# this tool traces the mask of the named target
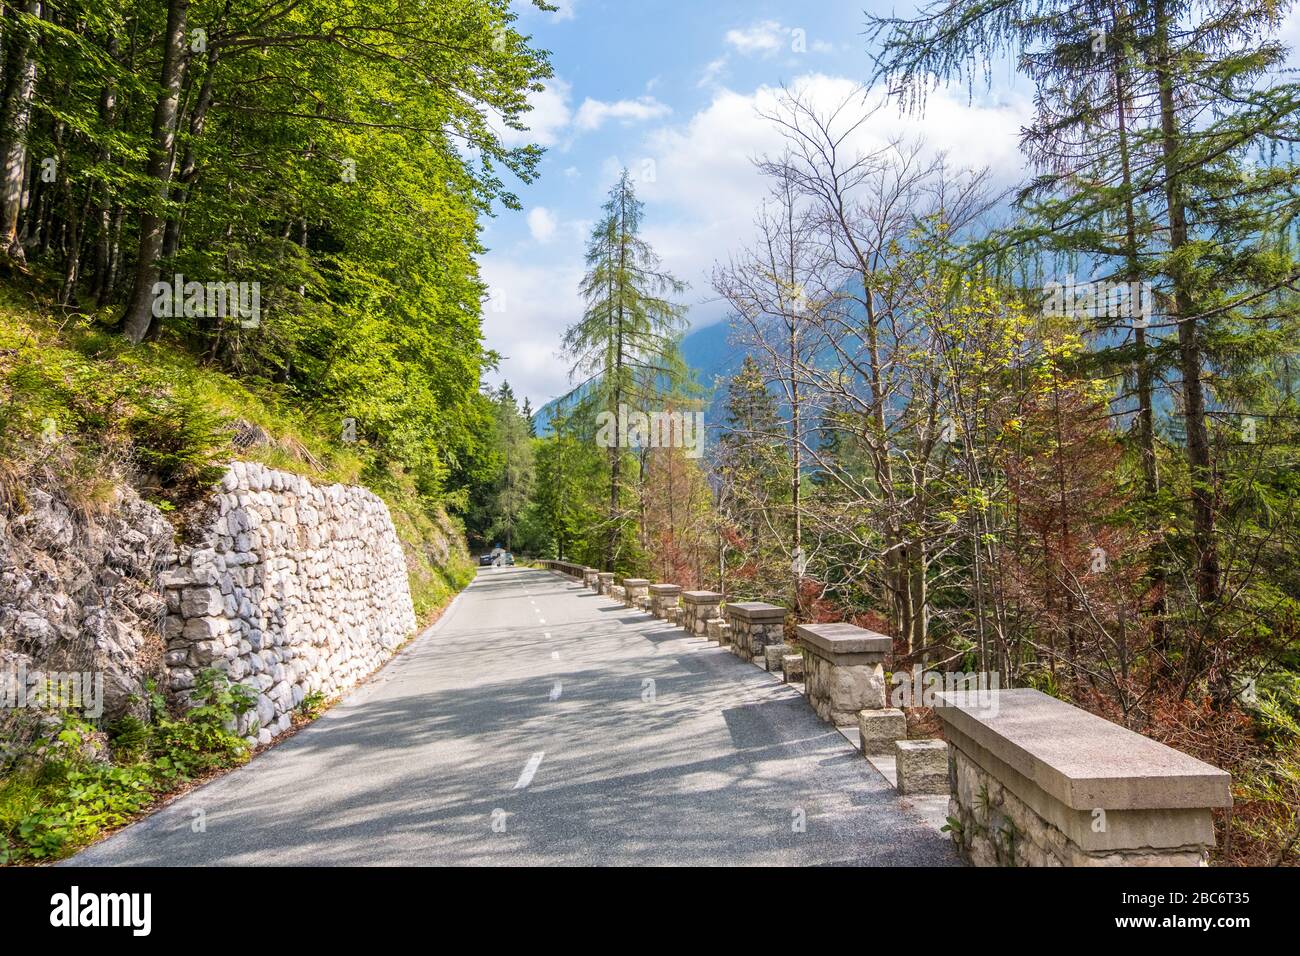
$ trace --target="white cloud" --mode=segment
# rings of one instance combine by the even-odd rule
[[[769,55],[777,52],[783,48],[790,31],[775,20],[765,20],[743,29],[729,29],[724,36],[724,41],[742,54],[756,54]]]
[[[1279,30],[1278,36],[1281,43],[1289,48],[1288,66],[1294,67],[1300,67],[1300,3],[1290,9],[1288,17],[1282,24]]]
[[[724,317],[724,307],[714,300],[709,281],[712,267],[754,239],[754,215],[769,186],[751,162],[754,157],[781,151],[781,134],[760,114],[774,110],[780,89],[763,85],[748,93],[718,88],[704,108],[680,122],[655,128],[619,147],[646,203],[646,237],[673,273],[692,284],[683,301],[691,306],[691,321],[701,325]],[[567,367],[555,354],[564,331],[581,313],[582,245],[590,226],[558,215],[543,261],[539,244],[525,242],[519,250],[489,252],[482,262],[484,281],[505,291],[505,311],[484,310],[486,342],[508,357],[500,374],[538,406],[568,390]],[[1002,182],[1010,183],[1022,177],[1023,162],[1018,151],[1019,130],[1029,119],[1032,103],[1020,99],[969,104],[964,89],[931,93],[924,117],[900,116],[895,105],[885,105],[845,146],[845,150],[874,150],[899,137],[925,136],[932,151],[946,151],[955,165],[973,167],[991,166]],[[790,86],[824,109],[836,106],[857,87],[852,79],[812,73],[792,80]],[[622,163],[611,156],[592,188],[606,188]],[[588,203],[592,214],[599,200],[593,192]],[[653,176],[640,175],[648,159]]]
[[[503,354],[502,368],[492,378],[494,382],[509,380],[517,395],[527,395],[536,407],[569,390],[568,365],[558,354],[564,332],[582,313],[583,305],[578,289],[582,276],[581,252],[576,250],[565,258],[566,266],[537,262],[533,257],[519,258],[489,254],[481,263],[481,273],[492,294],[483,311],[483,331],[487,344]]]
[[[527,215],[527,224],[533,238],[539,242],[545,243],[552,239],[558,226],[555,215],[545,207],[538,206],[531,209]]]
[[[530,93],[528,98],[532,109],[521,118],[527,130],[519,131],[505,128],[498,118],[495,125],[507,147],[535,143],[548,148],[559,144],[561,149],[569,148],[564,134],[595,131],[612,119],[627,124],[660,119],[671,114],[671,108],[651,95],[613,101],[604,101],[587,97],[576,111],[571,107],[572,87],[567,81],[555,76],[541,91]]]
[[[647,202],[647,237],[677,276],[692,282],[691,303],[711,298],[709,275],[715,262],[723,261],[752,237],[754,215],[769,186],[753,165],[754,157],[781,152],[783,141],[779,132],[762,114],[774,112],[781,90],[774,86],[762,86],[750,93],[719,89],[709,104],[684,123],[654,130],[647,138],[644,154],[654,161],[655,180],[638,182],[639,196]],[[965,93],[937,91],[930,95],[925,116],[900,116],[895,105],[886,105],[844,145],[845,150],[875,150],[900,137],[924,137],[931,152],[947,152],[952,163],[969,168],[988,166],[1008,183],[1019,178],[1023,165],[1018,149],[1019,128],[1028,121],[1031,103],[1018,100],[1002,104],[968,105]],[[796,78],[789,85],[825,110],[838,105],[858,87],[852,79],[814,74]],[[694,307],[693,322],[706,322],[721,317],[720,305]],[[869,95],[866,102],[877,102],[880,97]]]
[[[705,67],[697,86],[702,87],[713,85],[724,75],[730,59],[725,55],[709,62]]]
[[[587,98],[578,109],[574,122],[578,129],[590,131],[598,129],[607,120],[612,119],[621,120],[627,123],[639,122],[661,118],[669,114],[671,110],[667,105],[650,96],[643,96],[635,100],[624,99],[612,102],[608,102]]]
[[[544,146],[553,146],[573,119],[570,105],[571,85],[557,76],[548,81],[543,91],[530,93],[528,97],[532,109],[521,118],[529,130],[521,132],[502,127],[502,140],[508,147],[534,143]]]

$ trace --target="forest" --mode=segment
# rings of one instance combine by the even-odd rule
[[[145,675],[119,711],[89,720],[20,708],[0,712],[0,864],[46,860],[68,853],[198,778],[248,761],[253,745],[232,731],[251,706],[247,689],[205,670],[184,695],[164,684],[165,629],[159,571],[210,517],[210,493],[232,460],[252,461],[323,484],[364,485],[385,501],[401,546],[417,621],[430,622],[474,575],[464,539],[471,495],[505,468],[495,442],[496,403],[479,386],[500,361],[481,335],[481,236],[488,217],[520,206],[511,185],[533,181],[542,150],[524,142],[529,99],[553,75],[548,55],[517,28],[518,10],[505,0],[5,0],[0,5],[0,583],[0,665],[105,670],[105,659]],[[126,562],[114,539],[159,548],[153,569]],[[317,692],[301,701],[298,719],[309,719],[326,703]]]
[[[783,149],[754,159],[771,190],[754,215],[756,239],[713,268],[711,293],[725,301],[742,365],[722,382],[696,382],[678,355],[686,292],[647,244],[633,176],[615,183],[588,240],[585,309],[564,341],[575,389],[552,408],[544,436],[531,440],[531,493],[510,516],[517,548],[618,572],[786,606],[796,621],[848,620],[892,636],[896,667],[998,674],[1003,686],[1039,688],[1234,771],[1238,803],[1220,841],[1223,860],[1279,864],[1300,862],[1300,526],[1297,522],[1298,175],[1295,162],[1300,96],[1275,33],[1287,9],[1277,3],[936,2],[909,18],[867,18],[863,87],[840,103],[819,103],[791,84],[767,119],[780,132]],[[1009,57],[1034,88],[1035,115],[1020,144],[1033,176],[1009,193],[994,188],[993,170],[967,171],[917,140],[862,146],[882,110],[925,113],[927,94],[942,82],[974,90],[992,82],[982,63]],[[701,410],[715,389],[725,393],[725,420],[708,422],[709,453],[699,459],[640,430],[599,441],[597,417],[625,406],[651,414]]]
[[[106,494],[105,484],[127,479],[166,509],[179,511],[212,480],[213,469],[236,452],[328,480],[361,481],[385,495],[418,540],[423,526],[467,511],[470,490],[496,473],[492,401],[478,386],[497,361],[480,332],[479,236],[486,216],[519,206],[507,183],[532,181],[541,152],[537,146],[506,146],[504,133],[523,128],[528,95],[552,75],[548,57],[517,31],[508,0],[403,2],[288,0],[38,0],[6,3],[0,42],[3,105],[0,126],[0,256],[4,274],[0,349],[4,426],[0,448],[10,489],[47,472],[90,503]]]
[[[502,361],[483,341],[482,227],[539,174],[540,145],[509,145],[528,130],[529,99],[553,76],[549,55],[520,32],[510,0],[2,0],[0,27],[0,515],[20,514],[32,487],[53,488],[89,521],[125,482],[178,524],[235,455],[323,480],[365,484],[387,500],[409,556],[416,609],[424,620],[472,575],[460,539],[788,607],[792,622],[848,620],[893,638],[895,670],[977,671],[1057,696],[1233,772],[1236,807],[1219,818],[1219,863],[1300,864],[1300,434],[1299,87],[1278,34],[1290,3],[1268,0],[937,0],[908,16],[863,16],[861,88],[831,105],[790,84],[766,118],[784,147],[753,159],[768,188],[749,239],[712,267],[710,289],[689,289],[655,254],[635,176],[623,171],[587,236],[582,311],[558,346],[573,387],[541,416],[506,383],[489,386]],[[874,143],[867,134],[886,110],[922,117],[934,89],[987,90],[992,60],[1008,60],[1033,93],[1034,115],[1019,143],[1031,175],[1009,192],[915,139]],[[721,381],[700,381],[679,352],[693,296],[722,300],[741,364]],[[681,432],[720,394],[702,456]]]

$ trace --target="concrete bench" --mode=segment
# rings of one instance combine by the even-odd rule
[[[856,725],[859,710],[885,708],[886,694],[883,666],[891,652],[892,642],[889,637],[845,623],[799,625],[797,631],[803,648],[805,693],[819,718],[837,725]]]
[[[950,814],[957,824],[953,836],[963,854],[976,865],[1203,865],[1214,842],[1212,809],[1232,806],[1230,774],[1156,741],[1033,689],[938,693],[935,713],[943,720],[949,751]]]
[[[680,621],[682,627],[692,634],[703,637],[707,635],[707,621],[720,617],[719,608],[724,596],[717,592],[698,590],[694,591],[684,591],[681,596],[683,611]]]
[[[667,620],[667,612],[670,607],[676,607],[682,590],[680,585],[666,583],[650,584],[648,590],[651,603],[651,611],[656,618]]]
[[[783,640],[786,609],[766,602],[739,602],[726,604],[726,618],[730,625],[731,651],[744,660],[751,660],[764,655],[764,648],[770,644],[780,644]]]

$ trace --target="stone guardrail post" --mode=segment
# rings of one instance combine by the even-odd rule
[[[681,626],[690,633],[702,637],[707,636],[707,621],[720,617],[719,608],[724,596],[718,592],[706,591],[684,591],[681,595],[683,610]]]
[[[638,578],[623,578],[622,583],[624,590],[624,605],[634,609],[639,606],[638,601],[642,599],[648,599],[648,588],[650,583],[648,579]]]
[[[611,572],[598,572],[597,578],[598,580],[598,590],[600,594],[607,595],[611,594],[615,575]]]
[[[787,612],[784,608],[764,602],[739,602],[726,604],[726,614],[730,628],[730,644],[732,652],[743,659],[749,661],[764,657],[766,646],[781,644],[784,639],[784,621]]]
[[[729,646],[731,641],[731,626],[725,619],[718,617],[706,621],[706,635],[709,640],[717,643],[723,647]]]
[[[583,573],[583,582],[585,586],[593,590],[598,590],[598,570],[590,567],[585,567]]]
[[[667,612],[670,607],[676,607],[682,590],[678,584],[650,584],[648,590],[651,603],[651,611],[656,618],[667,620]]]
[[[939,692],[936,707],[948,742],[949,810],[953,838],[963,856],[976,865],[1048,866],[1128,866],[1204,865],[1215,840],[1212,809],[1232,806],[1230,774],[1084,710],[1031,689],[981,690]]]
[[[886,706],[886,692],[883,667],[891,652],[892,642],[889,637],[845,623],[798,625],[797,633],[803,646],[805,691],[810,703],[820,718],[836,725],[856,724],[860,710],[880,710]]]

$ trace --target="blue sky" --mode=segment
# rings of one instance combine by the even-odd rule
[[[513,185],[524,204],[521,212],[501,209],[485,228],[482,273],[492,292],[484,313],[485,343],[505,356],[493,383],[505,378],[537,407],[568,389],[567,367],[557,348],[563,332],[582,312],[578,291],[587,232],[622,165],[637,177],[639,194],[646,204],[646,235],[673,272],[692,285],[684,298],[693,324],[706,324],[726,318],[708,283],[712,267],[752,239],[752,218],[766,186],[751,164],[755,156],[779,150],[779,136],[759,114],[783,82],[796,86],[820,102],[837,103],[870,76],[862,8],[891,9],[903,16],[915,7],[910,1],[826,0],[817,3],[596,0],[558,0],[558,13],[545,13],[516,0],[520,29],[551,54],[556,75],[545,92],[534,96],[528,134],[512,135],[514,142],[534,141],[548,148],[537,182]],[[923,138],[930,148],[973,168],[987,166],[1007,185],[1022,177],[1017,135],[1031,108],[1027,90],[1007,69],[989,91],[958,88],[932,94],[924,116],[902,116],[892,104],[877,113],[864,133],[863,147],[898,136]],[[1298,22],[1294,12],[1286,32],[1294,43]]]

